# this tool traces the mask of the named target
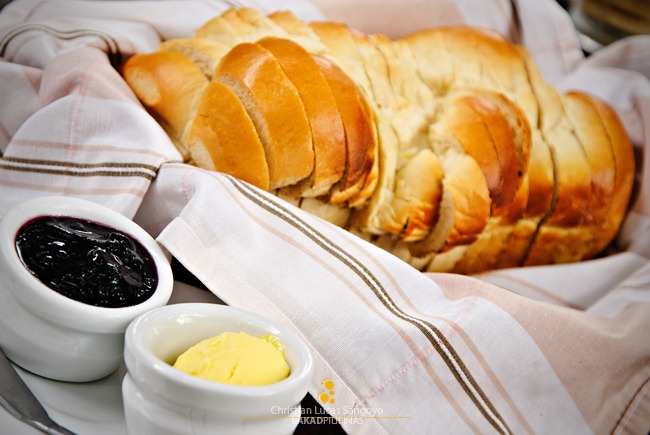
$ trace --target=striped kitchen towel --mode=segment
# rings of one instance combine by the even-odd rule
[[[547,78],[562,89],[577,88],[601,95],[618,111],[634,142],[639,156],[636,198],[620,235],[617,252],[600,259],[569,265],[504,270],[474,277],[420,273],[386,252],[234,178],[186,165],[163,130],[145,111],[119,75],[119,64],[132,53],[154,50],[161,39],[187,36],[208,18],[235,4],[251,4],[266,12],[288,6],[304,20],[324,18],[307,0],[289,2],[201,1],[132,2],[65,0],[16,0],[0,13],[0,212],[30,197],[49,195],[77,196],[107,205],[139,222],[181,263],[226,303],[263,314],[291,327],[308,342],[317,364],[310,392],[349,434],[514,433],[647,433],[650,426],[650,176],[650,40],[645,37],[629,38],[584,60],[568,15],[552,0],[433,1],[426,22],[433,26],[454,21],[493,28],[528,47]],[[403,1],[404,17],[421,7],[418,0]],[[409,27],[395,15],[383,21],[400,29]]]

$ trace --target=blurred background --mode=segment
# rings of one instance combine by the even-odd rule
[[[623,37],[641,34],[650,34],[650,0],[556,0],[561,6],[569,12],[579,32],[583,49],[586,53],[590,53]],[[0,9],[1,9],[13,0],[0,0]],[[510,0],[513,6],[517,5],[517,0]]]

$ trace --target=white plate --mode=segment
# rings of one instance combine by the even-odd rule
[[[118,435],[127,433],[124,418],[121,391],[121,382],[126,370],[122,365],[116,372],[101,380],[85,383],[69,383],[51,380],[35,375],[16,367],[18,373],[46,409],[51,418],[61,425],[79,435]],[[176,281],[170,303],[197,302],[224,303],[211,293]],[[43,433],[12,416],[4,408],[0,407],[0,433],[16,435],[38,435]]]

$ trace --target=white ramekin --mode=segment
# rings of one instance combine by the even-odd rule
[[[125,337],[125,359],[127,370],[122,386],[126,422],[129,433],[142,435],[181,434],[290,434],[294,432],[301,414],[300,403],[308,391],[313,371],[313,361],[310,351],[301,339],[287,327],[251,312],[227,306],[203,303],[181,303],[156,309],[139,317],[128,328]],[[201,340],[229,331],[246,333],[257,336],[270,333],[276,335],[285,346],[287,360],[291,370],[289,377],[275,384],[250,387],[227,385],[200,379],[173,368],[172,364],[181,353]]]
[[[167,304],[173,288],[173,278],[169,261],[156,241],[142,228],[126,217],[104,206],[77,198],[55,196],[38,198],[26,201],[10,209],[0,221],[0,345],[11,360],[28,371],[52,379],[74,382],[81,382],[99,379],[110,374],[123,362],[124,333],[130,322],[138,316],[150,310]],[[120,308],[98,307],[73,300],[51,289],[30,273],[19,258],[15,245],[18,233],[25,223],[42,216],[61,216],[77,218],[96,222],[120,231],[139,241],[152,257],[158,274],[158,285],[151,297],[138,305]]]

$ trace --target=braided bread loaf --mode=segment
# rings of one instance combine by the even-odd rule
[[[156,52],[132,56],[123,66],[122,74],[142,103],[166,130],[187,162],[208,169],[231,174],[352,232],[397,255],[420,270],[471,274],[498,268],[571,262],[595,257],[613,240],[626,212],[634,181],[633,148],[616,113],[604,102],[582,92],[560,93],[542,78],[528,52],[492,31],[463,26],[428,29],[398,40],[355,32],[342,24],[330,22],[304,23],[287,11],[264,16],[253,9],[230,9],[199,28],[193,38],[164,41]]]

